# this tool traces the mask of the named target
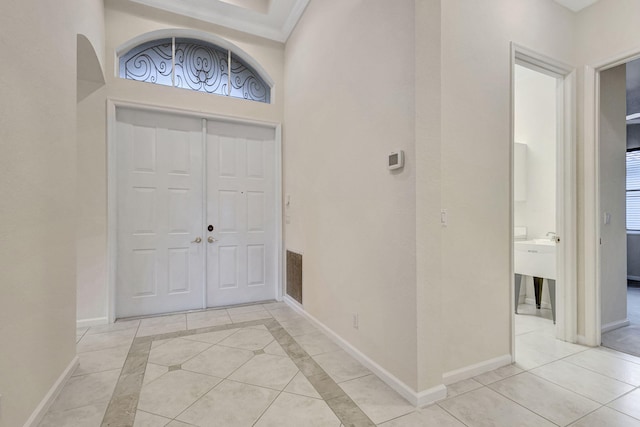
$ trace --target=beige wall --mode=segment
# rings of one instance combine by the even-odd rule
[[[92,320],[105,321],[108,316],[107,292],[107,192],[105,121],[105,98],[203,113],[237,117],[281,124],[283,115],[283,75],[284,45],[196,20],[178,16],[121,0],[107,0],[106,5],[106,52],[105,69],[106,89],[97,92],[82,101],[83,126],[79,129],[87,138],[80,152],[79,189],[83,202],[80,213],[78,239],[80,251],[78,262],[78,319],[81,323]],[[165,29],[187,29],[199,31],[219,37],[237,46],[257,61],[266,71],[275,83],[271,104],[260,103],[116,78],[117,59],[116,49],[132,39],[148,32]]]
[[[99,50],[103,39],[102,13],[96,12],[84,17],[79,11],[100,11],[102,6],[99,0],[45,2],[28,0],[21,2],[3,2],[0,8],[0,43],[5,58],[0,75],[0,193],[3,199],[0,209],[0,269],[2,276],[0,290],[0,341],[4,344],[0,361],[0,393],[2,397],[0,412],[0,427],[12,427],[23,425],[75,356],[75,291],[76,125],[76,35],[84,32]]]
[[[510,290],[511,282],[509,263],[511,249],[510,234],[510,143],[510,42],[514,42],[540,53],[564,62],[573,63],[573,44],[574,14],[551,0],[495,0],[487,2],[471,2],[463,0],[445,0],[442,6],[442,207],[448,209],[449,223],[442,235],[442,301],[445,372],[511,353],[510,306]]]
[[[384,0],[365,1],[313,0],[287,43],[285,61],[285,122],[284,133],[285,193],[291,194],[291,206],[287,211],[286,248],[303,253],[303,302],[306,310],[359,350],[412,388],[416,389],[416,243],[414,81],[414,2],[410,0],[389,2]],[[387,154],[400,149],[405,151],[405,168],[396,172],[387,171]],[[359,313],[359,330],[352,328],[352,315]]]
[[[601,73],[600,134],[600,219],[607,213],[611,216],[610,224],[601,224],[601,303],[602,307],[601,320],[603,326],[625,321],[627,317],[627,271],[626,198],[626,67],[621,65]]]

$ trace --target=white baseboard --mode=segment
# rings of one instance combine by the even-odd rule
[[[442,399],[446,397],[446,387],[442,384],[420,392],[416,392],[402,381],[372,360],[314,317],[305,311],[303,306],[289,296],[285,296],[284,301],[294,310],[303,316],[321,330],[338,345],[353,357],[370,370],[388,385],[413,405],[418,407],[426,405]]]
[[[71,362],[56,381],[24,425],[24,427],[36,427],[42,420],[44,416],[60,392],[79,364],[79,359],[76,355]]]
[[[81,319],[77,320],[77,328],[88,327],[104,325],[108,324],[109,322],[107,317],[101,317],[99,318]]]
[[[627,280],[640,281],[640,276],[627,275]]]
[[[602,324],[601,333],[605,333],[622,327],[628,326],[631,322],[627,319],[623,320],[613,322],[603,325]]]
[[[443,374],[443,381],[446,386],[466,379],[472,378],[479,375],[496,369],[511,364],[512,362],[512,355],[506,354],[501,356],[451,371],[447,372]]]

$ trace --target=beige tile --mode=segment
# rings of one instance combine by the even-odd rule
[[[507,426],[530,427],[554,427],[552,423],[509,399],[486,387],[483,387],[438,403],[438,405],[466,425],[470,427],[488,427]]]
[[[255,386],[225,380],[177,417],[178,420],[202,427],[243,426],[252,426],[264,411],[274,400],[278,395],[277,391]]]
[[[298,369],[292,361],[288,358],[265,354],[255,356],[232,374],[229,379],[249,384],[281,390],[285,388],[298,371]]]
[[[262,324],[259,324],[257,325],[248,326],[245,328],[250,329],[255,329],[268,331],[269,330],[266,326]]]
[[[340,421],[324,401],[283,392],[267,410],[254,426],[259,427],[298,427],[302,426],[309,427],[323,427],[340,426]]]
[[[314,356],[324,353],[340,350],[340,347],[322,333],[313,333],[311,334],[307,334],[294,337],[294,338],[298,343],[309,355]]]
[[[188,329],[194,329],[217,326],[223,325],[231,323],[231,319],[226,310],[213,310],[187,314],[187,323]]]
[[[239,314],[243,314],[251,312],[257,312],[266,311],[266,309],[261,305],[263,304],[253,304],[255,305],[251,305],[232,307],[227,309],[228,312],[231,316]]]
[[[271,314],[274,318],[280,322],[285,321],[289,321],[303,319],[300,315],[289,307],[282,308],[269,310]]]
[[[310,382],[308,380],[302,373],[303,372],[298,372],[290,382],[284,390],[289,393],[301,395],[314,398],[321,399],[321,397]]]
[[[554,335],[550,335],[546,333],[538,331],[516,336],[516,349],[519,346],[523,346],[529,348],[533,348],[540,352],[547,354],[556,358],[561,358],[587,350],[588,347],[563,341],[556,339]]]
[[[484,385],[473,379],[467,379],[448,385],[447,388],[447,397],[453,397],[467,392],[481,387]]]
[[[155,380],[163,375],[169,371],[169,369],[167,366],[163,366],[150,363],[149,362],[146,366],[144,375],[143,384],[147,384]]]
[[[333,352],[325,353],[312,357],[337,383],[365,376],[371,374],[371,372],[354,359],[343,350],[339,350]]]
[[[307,334],[316,333],[320,332],[315,326],[308,321],[304,319],[299,319],[297,320],[280,322],[282,327],[293,337],[302,335]]]
[[[340,386],[345,392],[365,413],[374,423],[378,424],[412,412],[415,408],[387,385],[374,375],[370,375],[364,377],[341,383]]]
[[[640,419],[640,389],[637,389],[632,392],[628,394],[621,397],[607,405],[608,406],[618,411],[622,412],[635,418]]]
[[[76,376],[122,368],[127,357],[130,346],[126,345],[124,346],[89,352],[79,353],[79,366],[73,374],[73,376]]]
[[[59,411],[77,408],[94,404],[109,402],[120,374],[120,369],[115,370],[107,371],[70,378],[53,404],[51,408],[52,411]]]
[[[120,331],[122,330],[137,329],[140,323],[140,320],[131,320],[129,321],[120,321],[110,324],[91,327],[87,332],[88,335],[100,334],[101,333]]]
[[[149,327],[161,326],[169,324],[180,323],[186,321],[186,314],[176,314],[174,315],[168,315],[151,317],[140,320],[140,327],[146,328]]]
[[[139,337],[151,336],[176,332],[182,331],[186,330],[186,320],[181,320],[174,323],[169,323],[161,324],[150,326],[145,326],[141,325],[138,329],[136,336]]]
[[[606,404],[632,390],[633,386],[613,379],[573,364],[561,360],[530,371],[531,373],[602,404]]]
[[[184,336],[183,339],[203,342],[212,344],[216,344],[240,330],[241,329],[227,329],[213,332]]]
[[[140,394],[138,409],[154,414],[164,416],[170,418],[174,418],[190,406],[197,400],[213,388],[221,379],[213,377],[181,370],[169,372],[156,380],[144,386]]]
[[[211,344],[179,338],[176,338],[161,346],[152,349],[149,355],[148,362],[151,363],[164,366],[168,366],[179,365],[183,363],[207,349],[211,346]]]
[[[135,419],[133,427],[165,427],[171,420],[171,419],[152,414],[142,411],[137,410],[136,414]]]
[[[39,425],[39,427],[100,427],[109,401],[104,402],[58,412],[48,411]]]
[[[631,362],[638,364],[640,364],[640,357],[634,356],[630,354],[624,353],[605,347],[598,347],[594,350],[600,351],[615,357]]]
[[[190,371],[210,375],[221,378],[225,378],[241,366],[251,359],[254,355],[253,351],[215,345],[183,364],[182,369]]]
[[[169,424],[168,423],[166,427],[194,427],[193,425],[185,423],[176,420],[172,420]]]
[[[523,370],[515,365],[516,364],[511,364],[477,376],[473,378],[478,382],[484,385],[487,385],[495,382],[523,372]]]
[[[523,370],[529,370],[557,360],[560,358],[540,351],[537,348],[516,344],[515,366]]]
[[[288,305],[284,302],[272,302],[274,303],[270,303],[262,304],[263,308],[267,309],[268,310],[272,310],[284,308],[288,308]]]
[[[619,358],[615,356],[596,349],[592,349],[566,358],[565,361],[569,362],[617,380],[636,386],[640,385],[640,365]]]
[[[640,420],[631,417],[606,407],[602,407],[581,419],[570,426],[575,427],[640,427]]]
[[[556,385],[532,374],[526,372],[492,384],[488,387],[549,420],[559,425],[567,425],[573,422],[600,407],[598,403]]]
[[[120,347],[128,345],[130,346],[135,335],[135,329],[130,329],[128,330],[118,331],[93,335],[89,335],[85,334],[76,346],[78,353],[101,350],[109,348]]]
[[[287,353],[284,350],[277,341],[274,341],[268,345],[264,348],[265,353],[275,355],[277,356],[288,357]]]
[[[219,343],[220,345],[248,350],[261,350],[274,340],[273,336],[267,331],[255,329],[249,329],[245,328],[230,336]]]
[[[264,309],[260,311],[256,311],[244,313],[234,314],[230,314],[231,320],[235,323],[239,323],[257,320],[268,319],[272,317],[270,313]]]
[[[433,405],[426,408],[420,409],[408,414],[384,423],[379,426],[383,427],[414,427],[418,426],[423,427],[465,427],[464,425],[437,405]]]

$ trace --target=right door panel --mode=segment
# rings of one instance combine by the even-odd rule
[[[212,307],[274,299],[276,295],[276,282],[275,259],[276,255],[275,216],[275,133],[273,129],[254,126],[208,121],[207,129],[207,226],[213,226],[213,231],[207,233],[207,306]]]

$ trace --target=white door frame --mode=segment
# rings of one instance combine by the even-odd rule
[[[556,291],[556,338],[566,341],[576,342],[577,330],[577,236],[576,147],[575,127],[576,119],[576,72],[575,68],[519,45],[511,43],[511,140],[509,145],[510,155],[510,240],[509,245],[513,249],[514,231],[514,169],[513,165],[515,129],[515,65],[519,64],[552,76],[558,78],[557,117],[557,153],[558,159],[556,176],[560,178],[562,184],[557,186],[556,205],[558,229],[556,231],[561,240],[558,246],[558,285]],[[510,250],[510,261],[511,348],[512,358],[515,362],[515,294],[513,250]]]
[[[116,122],[116,108],[130,108],[148,111],[184,115],[202,119],[207,119],[249,125],[258,125],[272,128],[275,132],[275,183],[276,217],[275,231],[276,239],[276,299],[281,302],[283,295],[283,275],[285,258],[283,251],[282,226],[282,215],[283,211],[282,196],[282,132],[280,123],[269,122],[194,111],[150,104],[140,103],[108,98],[107,103],[107,242],[107,294],[108,322],[113,323],[115,319],[117,252],[117,205]],[[206,301],[203,294],[203,308],[206,308]]]
[[[586,65],[583,70],[584,90],[584,118],[583,123],[584,145],[584,154],[585,218],[584,222],[585,250],[585,336],[580,338],[581,343],[592,346],[597,346],[601,344],[602,327],[601,322],[601,262],[600,239],[601,226],[600,217],[600,144],[599,135],[600,125],[599,121],[600,113],[600,73],[611,68],[624,64],[640,57],[640,48],[616,56],[592,65]]]

